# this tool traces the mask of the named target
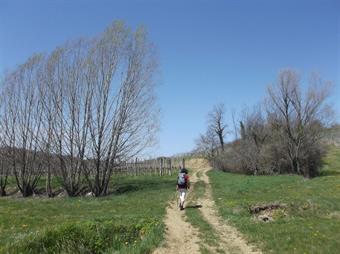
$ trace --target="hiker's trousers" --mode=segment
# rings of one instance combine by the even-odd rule
[[[185,188],[180,188],[179,190],[178,188],[179,194],[179,196],[181,205],[183,205],[185,200],[187,189]]]

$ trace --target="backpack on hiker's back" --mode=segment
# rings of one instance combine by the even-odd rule
[[[178,185],[185,185],[186,183],[186,173],[183,172],[183,173],[180,172],[178,176]]]
[[[187,188],[188,179],[187,170],[185,169],[181,169],[181,170],[178,175],[177,182],[178,187],[181,188]]]

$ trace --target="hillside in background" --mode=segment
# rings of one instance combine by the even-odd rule
[[[324,138],[327,143],[330,144],[337,146],[340,146],[340,124],[337,124],[329,128],[325,131],[325,136]]]

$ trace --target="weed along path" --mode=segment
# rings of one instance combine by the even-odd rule
[[[213,198],[209,178],[206,173],[211,169],[207,162],[203,159],[192,159],[187,162],[187,167],[192,170],[191,182],[192,184],[192,189],[189,193],[185,212],[179,210],[175,202],[171,203],[167,210],[167,215],[165,220],[166,230],[165,243],[153,253],[155,254],[163,254],[167,253],[171,254],[184,253],[247,253],[261,254],[261,251],[255,249],[254,246],[249,245],[239,232],[219,216]]]

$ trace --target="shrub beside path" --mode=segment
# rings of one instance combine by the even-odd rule
[[[188,161],[186,166],[191,169],[193,173],[191,177],[192,187],[192,192],[197,181],[204,181],[206,185],[206,190],[204,196],[197,201],[203,206],[200,209],[204,219],[210,224],[216,233],[221,239],[220,246],[224,251],[226,253],[242,253],[259,254],[263,252],[250,245],[249,245],[241,234],[237,230],[237,229],[230,225],[218,215],[217,209],[214,201],[212,197],[212,193],[209,178],[206,174],[211,168],[205,159],[192,159]],[[179,210],[175,201],[173,201],[167,209],[167,213],[164,223],[165,221],[166,230],[165,241],[162,246],[154,251],[154,254],[169,254],[200,253],[199,243],[202,242],[198,230],[191,225],[186,219],[185,213]]]

